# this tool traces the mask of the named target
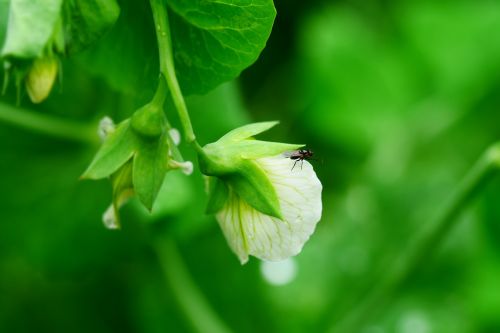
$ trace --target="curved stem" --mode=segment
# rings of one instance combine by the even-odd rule
[[[150,0],[155,26],[159,51],[160,69],[161,73],[164,75],[171,93],[173,101],[177,110],[183,129],[186,140],[189,143],[193,143],[196,139],[184,99],[176,76],[171,41],[166,4],[164,0]]]
[[[363,295],[361,304],[354,307],[354,311],[348,314],[343,320],[337,321],[330,328],[330,332],[356,332],[388,304],[396,292],[409,277],[416,272],[426,258],[430,257],[457,222],[457,217],[467,205],[477,194],[500,170],[500,141],[490,147],[468,173],[447,202],[425,230],[415,239],[395,262],[393,266],[385,271],[385,273],[373,289],[367,295]]]
[[[170,290],[194,330],[201,333],[230,333],[230,330],[217,315],[212,309],[203,295],[192,280],[173,239],[166,237],[156,243],[155,248],[158,257],[166,280],[170,286]]]
[[[53,137],[90,144],[97,144],[99,143],[96,126],[85,125],[67,120],[62,119],[13,106],[4,103],[0,103],[0,121],[48,135]]]
[[[156,105],[160,107],[160,108],[164,106],[163,105],[167,95],[167,87],[165,81],[164,75],[160,74],[158,85],[155,94],[152,99],[151,103]]]

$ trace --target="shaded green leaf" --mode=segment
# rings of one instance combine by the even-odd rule
[[[45,46],[51,37],[58,22],[62,4],[62,0],[12,0],[10,4],[8,28],[6,37],[2,52],[2,56],[23,58],[32,58],[40,56]]]
[[[151,211],[156,198],[163,182],[167,169],[169,155],[168,154],[168,149],[167,132],[165,132],[159,140],[151,142],[152,141],[141,140],[140,145],[136,154],[134,157],[133,172],[133,183],[135,192],[140,201],[145,205],[147,209]]]
[[[68,2],[67,18],[67,22],[65,31],[66,49],[68,53],[77,52],[87,47],[101,37],[104,33],[108,31],[118,18],[120,12],[120,8],[115,0],[77,0]]]
[[[93,179],[99,179],[109,176],[132,157],[136,148],[136,139],[135,135],[130,128],[130,120],[125,120],[117,126],[116,130],[108,136],[89,166],[82,176],[82,178]]]
[[[125,93],[132,98],[143,97],[145,91],[149,90],[153,91],[156,86],[156,80],[158,73],[158,65],[156,39],[151,10],[148,4],[142,1],[125,1],[120,4],[120,16],[109,32],[104,35],[102,39],[75,57],[79,64],[92,74],[104,79],[113,89]]]
[[[171,9],[170,16],[174,54],[176,65],[176,71],[184,94],[205,93],[214,88],[221,83],[237,77],[241,72],[255,61],[263,49],[270,34],[276,13],[272,0],[229,0],[211,1],[189,0],[167,0],[168,5]]]

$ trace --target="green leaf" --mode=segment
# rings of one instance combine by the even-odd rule
[[[65,31],[66,47],[66,51],[69,53],[80,51],[93,43],[109,30],[116,21],[120,13],[120,8],[115,0],[78,0],[68,2],[67,15],[67,22]]]
[[[170,18],[172,34],[172,41],[177,75],[184,94],[204,94],[221,83],[235,78],[256,60],[263,49],[270,34],[276,13],[272,0],[226,0],[212,1],[190,0],[167,0],[170,10]]]
[[[91,179],[100,179],[110,175],[116,171],[133,156],[137,140],[134,133],[130,130],[130,120],[127,119],[118,125],[115,131],[108,136],[105,142],[104,142],[89,166],[82,176],[82,178]]]
[[[209,184],[209,188],[208,201],[206,211],[207,214],[214,214],[218,212],[224,205],[228,197],[228,189],[223,181],[216,177],[208,177]]]
[[[134,191],[141,202],[145,205],[147,209],[151,211],[156,198],[163,182],[168,166],[168,160],[169,156],[168,152],[169,148],[168,147],[167,132],[165,132],[158,141],[153,141],[141,140],[136,155],[134,156],[133,175],[133,179]]]
[[[75,58],[78,64],[94,75],[103,79],[114,89],[123,93],[132,100],[137,99],[137,105],[143,105],[149,98],[143,100],[143,96],[148,96],[149,91],[154,92],[158,75],[158,55],[154,26],[150,7],[146,1],[121,1],[120,6],[120,16],[109,32],[104,35],[101,40],[82,52],[77,54]]]
[[[222,142],[235,141],[243,140],[261,133],[268,130],[273,127],[277,125],[280,121],[269,121],[267,122],[259,122],[246,125],[237,128],[232,130],[219,139],[218,142]]]
[[[282,219],[283,219],[277,194],[272,184],[263,170],[253,161],[245,161],[239,168],[238,172],[224,177],[222,178],[228,182],[238,195],[252,207],[265,214]]]
[[[10,3],[8,30],[1,54],[4,57],[33,58],[40,56],[53,33],[58,21],[61,8],[62,0],[12,0]]]

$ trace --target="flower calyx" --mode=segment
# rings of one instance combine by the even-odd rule
[[[228,187],[252,207],[265,214],[279,219],[283,218],[277,194],[266,173],[260,166],[257,159],[281,154],[286,151],[298,149],[304,145],[289,144],[256,140],[252,137],[276,125],[278,122],[272,121],[251,124],[234,129],[215,142],[203,147],[203,154],[199,154],[200,168],[204,175],[218,177],[212,182],[207,213],[217,213],[222,207],[227,197],[227,191]]]

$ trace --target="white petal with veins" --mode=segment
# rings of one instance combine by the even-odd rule
[[[305,242],[309,239],[321,217],[322,207],[321,196],[322,186],[310,163],[299,161],[292,171],[293,161],[280,155],[255,160],[268,176],[276,191],[284,220],[266,215],[258,211],[239,198],[237,194],[230,189],[228,199],[221,211],[217,213],[216,217],[231,248],[238,256],[242,264],[247,263],[249,254],[264,260],[277,261],[299,254]]]

